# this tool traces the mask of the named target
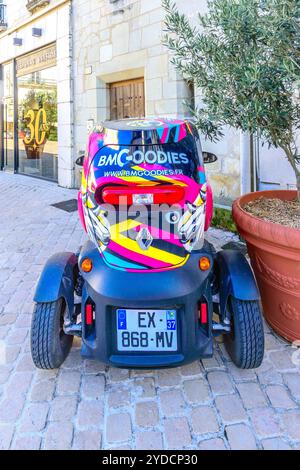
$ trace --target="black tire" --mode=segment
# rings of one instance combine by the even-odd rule
[[[259,367],[262,362],[264,354],[264,334],[261,310],[259,301],[244,301],[231,297],[228,302],[228,308],[230,311],[232,319],[232,332],[224,337],[225,346],[232,360],[237,367],[244,369],[250,369]]]
[[[36,367],[43,369],[54,369],[59,368],[66,358],[72,346],[73,336],[66,335],[63,330],[63,317],[66,306],[64,299],[59,299],[58,301],[46,303],[37,303],[34,310],[31,327],[31,352],[33,361]]]

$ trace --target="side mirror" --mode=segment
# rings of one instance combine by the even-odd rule
[[[203,159],[205,164],[213,163],[217,161],[218,159],[218,157],[214,154],[210,152],[203,152]]]
[[[84,155],[82,155],[78,157],[75,162],[76,164],[77,165],[81,167],[83,167],[84,157]]]

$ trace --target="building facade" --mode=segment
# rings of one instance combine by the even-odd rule
[[[0,145],[2,169],[57,181],[63,186],[70,187],[74,185],[73,166],[73,114],[71,2],[58,0],[57,1],[35,0],[27,1],[6,1],[5,24],[0,33],[0,55],[1,71],[0,92],[1,114],[1,138]]]
[[[0,90],[2,138],[0,142],[2,168],[53,180],[66,187],[78,186],[79,174],[75,166],[75,159],[84,152],[88,132],[96,123],[104,120],[146,116],[181,117],[189,115],[185,102],[196,103],[201,100],[200,94],[184,81],[172,67],[167,49],[162,44],[164,13],[159,0],[2,0],[3,25],[1,34],[1,4],[0,0],[0,57],[1,71]],[[219,157],[217,162],[208,165],[207,171],[217,200],[226,204],[243,192],[255,189],[260,171],[268,166],[268,156],[259,145],[253,145],[249,137],[227,128],[224,138],[218,143],[203,142],[204,149],[216,153]],[[281,159],[280,172],[273,176],[267,171],[260,187],[269,187],[271,183],[284,187],[293,184],[293,175],[285,161]],[[206,0],[177,0],[178,7],[190,16],[192,22],[206,7]]]

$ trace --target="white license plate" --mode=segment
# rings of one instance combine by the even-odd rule
[[[122,309],[117,309],[116,313],[117,333],[117,349],[120,351],[177,351],[177,316],[175,310],[156,310]]]

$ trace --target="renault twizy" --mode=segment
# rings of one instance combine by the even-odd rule
[[[82,166],[82,182],[78,197],[78,210],[82,225],[89,239],[80,249],[78,253],[66,252],[56,254],[48,260],[38,283],[34,299],[36,303],[32,321],[31,338],[32,358],[37,367],[47,369],[58,368],[68,355],[75,335],[82,339],[82,357],[97,359],[113,366],[129,368],[150,368],[179,366],[195,360],[213,356],[213,337],[224,333],[224,342],[233,362],[240,368],[255,368],[261,364],[264,350],[264,338],[258,289],[251,269],[245,257],[237,250],[216,251],[203,235],[210,225],[213,211],[212,192],[205,175],[205,164],[215,159],[214,155],[202,151],[198,132],[191,122],[173,119],[133,119],[105,123],[90,134],[86,154],[76,162]]]

